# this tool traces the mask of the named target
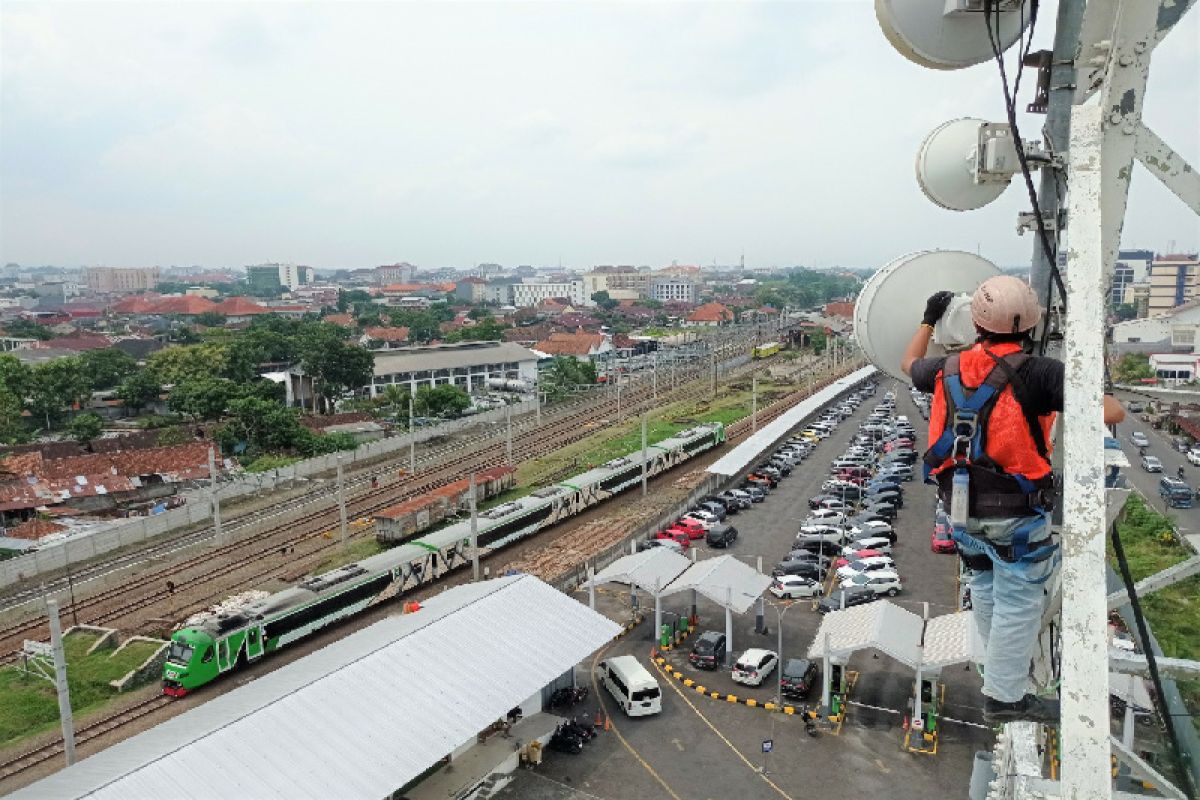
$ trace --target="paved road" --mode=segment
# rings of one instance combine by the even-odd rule
[[[1195,547],[1200,551],[1200,502],[1189,509],[1168,509],[1158,494],[1158,483],[1163,474],[1174,476],[1180,466],[1184,466],[1186,482],[1194,489],[1200,486],[1200,467],[1192,466],[1181,453],[1173,449],[1165,432],[1156,430],[1132,413],[1127,413],[1126,421],[1117,426],[1117,437],[1132,466],[1125,471],[1126,478],[1148,501],[1156,509],[1166,514],[1175,524],[1181,535],[1188,537]],[[1139,450],[1128,439],[1135,430],[1145,433],[1150,443],[1146,450],[1147,454],[1158,457],[1164,467],[1164,473],[1148,473],[1141,467]],[[1123,403],[1136,398],[1140,403],[1144,398],[1118,395]]]
[[[841,797],[877,797],[884,785],[889,800],[919,800],[940,796],[962,796],[968,783],[973,752],[990,747],[991,733],[969,724],[943,721],[940,753],[933,758],[901,751],[903,711],[912,691],[913,671],[884,656],[865,652],[853,657],[848,667],[861,673],[841,736],[808,737],[799,719],[702,697],[663,678],[664,708],[660,716],[636,720],[614,717],[619,737],[607,732],[576,758],[550,753],[539,776],[523,775],[501,796],[553,800],[658,798],[768,800],[808,797],[833,789]],[[765,502],[731,518],[742,534],[731,552],[753,563],[761,555],[767,570],[786,552],[811,497],[826,477],[829,462],[840,453],[874,403],[870,399],[825,442]],[[956,558],[930,552],[933,491],[915,482],[906,484],[905,505],[899,517],[896,557],[907,590],[895,600],[920,613],[920,601],[930,601],[932,616],[954,611]],[[948,669],[945,715],[972,723],[980,719],[979,681],[973,669]],[[821,618],[800,602],[784,615],[785,658],[804,654]],[[734,653],[749,646],[776,647],[776,615],[768,608],[769,636],[754,634],[754,612],[734,619]],[[697,673],[677,659],[685,674],[703,678],[706,686],[764,700],[773,699],[773,687],[751,690],[733,684],[726,671]],[[648,663],[650,624],[646,623],[612,648],[611,653],[633,653]],[[701,599],[701,629],[724,630],[724,611]],[[615,618],[627,613],[624,591],[601,594],[601,606]],[[898,392],[898,412],[908,415],[920,431],[922,422],[903,389]],[[663,604],[667,611],[684,612],[683,599]],[[762,740],[774,741],[774,750],[763,762]],[[722,553],[704,550],[703,557]]]

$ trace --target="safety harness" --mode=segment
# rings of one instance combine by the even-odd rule
[[[1018,372],[1030,356],[1020,352],[1000,356],[983,349],[995,363],[982,383],[976,388],[965,387],[961,379],[959,353],[948,356],[942,372],[946,417],[943,432],[924,455],[923,474],[925,482],[937,484],[944,500],[951,500],[956,485],[967,493],[969,516],[977,518],[1013,517],[1029,516],[1029,522],[1014,529],[1011,548],[995,547],[996,551],[1007,561],[1041,560],[1053,554],[1054,546],[1041,547],[1029,552],[1029,534],[1042,528],[1054,499],[1053,475],[1035,479],[1005,471],[986,454],[986,432],[992,411],[1005,388],[1011,383],[1040,457],[1047,459],[1048,451],[1041,426],[1022,400],[1024,384]],[[957,541],[966,536],[964,522],[953,520]]]

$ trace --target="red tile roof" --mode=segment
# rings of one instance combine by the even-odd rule
[[[409,328],[402,326],[400,327],[369,327],[365,328],[364,333],[369,339],[373,340],[389,342],[404,342],[408,341],[409,335]]]
[[[216,305],[213,310],[227,316],[250,316],[270,313],[268,309],[244,297],[237,296],[227,298]]]
[[[8,528],[6,535],[13,538],[29,540],[38,540],[48,535],[68,529],[66,526],[46,520],[35,517],[14,527]]]
[[[548,339],[535,343],[532,349],[552,355],[588,356],[603,344],[605,337],[601,334],[575,333],[568,333],[554,332]]]
[[[325,316],[322,321],[333,324],[339,325],[345,327],[354,327],[355,321],[354,316],[348,313],[342,314],[330,314]]]
[[[849,319],[853,317],[855,304],[852,302],[834,302],[826,304],[824,311],[826,316],[835,316]]]
[[[113,342],[106,337],[83,334],[85,335],[54,338],[40,342],[34,347],[45,349],[57,349],[72,350],[78,352],[107,349],[113,346]]]
[[[118,476],[137,476],[161,474],[175,480],[195,479],[208,477],[207,457],[209,446],[206,442],[192,442],[173,446],[126,450],[49,459],[36,452],[8,456],[0,459],[0,472],[13,474],[22,478],[35,477],[46,479],[69,479],[79,475]]]
[[[733,317],[733,313],[725,306],[719,303],[711,302],[698,307],[687,317],[688,321],[695,322],[723,322],[732,321]]]
[[[159,297],[156,295],[135,295],[126,297],[117,302],[110,307],[111,311],[118,314],[144,314],[151,313],[153,308]]]
[[[217,305],[206,298],[196,296],[164,297],[156,302],[149,313],[165,315],[173,314],[178,315],[197,315],[208,312],[216,311]]]

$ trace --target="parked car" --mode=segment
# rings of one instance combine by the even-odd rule
[[[948,519],[939,515],[936,519],[931,538],[931,550],[935,553],[955,553],[957,548],[952,536],[952,528]]]
[[[820,674],[817,662],[806,659],[789,659],[783,667],[780,674],[780,692],[783,696],[793,699],[801,699],[807,697],[819,681]]]
[[[778,655],[773,651],[756,648],[749,648],[736,661],[732,670],[732,680],[736,683],[752,686],[759,686],[770,673],[774,671],[778,663]]]
[[[1186,452],[1186,460],[1194,466],[1200,466],[1200,450],[1193,449]]]
[[[894,596],[902,590],[902,584],[898,574],[893,570],[878,570],[868,573],[860,573],[844,579],[840,583],[841,588],[864,587],[880,595],[885,594],[890,597]]]
[[[808,520],[815,521],[816,524],[837,525],[844,523],[846,518],[844,512],[836,509],[820,508],[809,511]]]
[[[697,668],[714,670],[724,662],[726,647],[726,638],[724,633],[713,631],[706,631],[696,640],[689,655],[689,662]]]
[[[682,517],[680,522],[692,522],[698,524],[705,531],[711,529],[714,525],[719,524],[720,520],[710,513],[705,511],[692,511]]]
[[[688,533],[691,539],[696,539],[703,538],[708,529],[697,520],[692,520],[685,516],[667,528],[682,530]]]
[[[778,577],[784,575],[795,575],[820,580],[824,577],[825,570],[816,564],[808,561],[784,560],[779,563],[772,571],[772,577]]]
[[[677,541],[673,539],[655,538],[639,543],[638,550],[643,551],[658,547],[671,550],[676,553],[683,554],[685,548]]]
[[[844,581],[857,575],[885,571],[895,571],[895,561],[889,556],[879,555],[853,561],[837,569],[837,576],[840,580]]]
[[[827,569],[832,561],[833,557],[801,547],[793,549],[787,554],[783,560],[788,561],[803,561],[812,563],[818,565],[823,569]]]
[[[845,501],[838,497],[830,495],[819,495],[810,499],[809,504],[809,509],[825,509],[837,511],[845,513],[849,506]]]
[[[1157,457],[1149,455],[1141,457],[1141,466],[1144,471],[1151,473],[1159,473],[1163,472],[1163,467],[1162,463]]]
[[[821,584],[810,578],[794,575],[782,575],[774,578],[768,589],[773,595],[782,599],[791,599],[808,598],[819,596],[823,590]]]
[[[867,603],[876,600],[879,596],[869,588],[861,587],[837,589],[827,597],[819,601],[817,609],[820,613],[826,613]]]
[[[860,539],[874,537],[881,537],[886,538],[894,545],[896,541],[896,534],[891,524],[882,520],[861,521],[854,521],[846,531],[852,539]]]
[[[886,555],[884,552],[868,548],[861,548],[853,551],[849,545],[843,551],[843,555],[835,561],[835,565],[839,570],[854,562]]]
[[[727,510],[723,504],[710,500],[704,500],[697,504],[695,511],[705,511],[714,516],[718,522],[724,521],[727,515]]]
[[[1129,437],[1129,441],[1136,447],[1148,447],[1150,443],[1146,433],[1139,431],[1133,431]]]
[[[738,532],[734,526],[724,523],[715,526],[708,531],[705,538],[708,545],[712,547],[722,548],[726,548],[732,545],[737,538]]]
[[[894,520],[898,513],[898,509],[893,505],[883,502],[878,503],[874,503],[864,506],[861,513],[868,513],[875,514],[888,521]]]
[[[844,543],[847,537],[845,529],[831,525],[818,524],[814,525],[804,525],[799,529],[795,539],[796,543],[816,541],[831,541],[840,545]]]
[[[690,543],[691,538],[688,532],[675,528],[668,528],[658,532],[655,537],[658,540],[669,540],[678,544],[681,550],[686,550],[690,547]]]

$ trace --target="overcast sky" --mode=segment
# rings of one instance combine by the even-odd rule
[[[235,266],[285,260],[319,266],[366,266],[405,260],[424,266],[498,263],[585,267],[597,264],[735,263],[744,251],[747,265],[873,266],[916,248],[968,248],[1004,265],[1028,261],[1033,239],[1014,235],[1024,189],[1016,185],[985,210],[962,214],[939,210],[923,197],[913,177],[914,154],[925,133],[954,116],[1003,117],[995,65],[935,73],[904,60],[882,37],[870,2],[707,3],[563,2],[317,4],[231,3],[4,3],[0,10],[0,261],[39,264]],[[1193,12],[1156,52],[1145,116],[1162,137],[1200,167],[1200,12]],[[1126,225],[1125,245],[1164,250],[1200,248],[1200,225],[1164,187],[1139,168]],[[1048,48],[1055,4],[1046,2],[1037,39]],[[1023,116],[1025,138],[1035,138],[1044,117]]]

